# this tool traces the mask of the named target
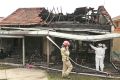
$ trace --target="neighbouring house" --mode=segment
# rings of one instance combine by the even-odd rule
[[[113,50],[114,54],[113,55],[114,59],[113,57],[114,61],[118,61],[116,62],[120,61],[120,42],[119,44],[120,38],[116,38],[118,39],[113,39]],[[120,35],[120,16],[115,16],[117,17],[112,18],[113,22],[116,27],[114,31],[115,33],[119,33]]]
[[[4,17],[0,17],[0,21],[4,19]]]
[[[112,18],[114,25],[118,28],[120,28],[120,16],[115,16],[117,17]]]
[[[110,63],[112,59],[111,60],[112,48],[112,42],[113,38],[117,38],[120,37],[120,34],[114,33],[112,33],[112,26],[113,24],[111,18],[109,14],[104,7],[105,6],[99,6],[97,10],[93,8],[82,7],[76,8],[74,12],[65,14],[58,12],[55,11],[55,9],[50,11],[45,9],[46,8],[22,8],[18,9],[0,22],[1,29],[0,32],[0,43],[1,41],[0,48],[5,51],[4,52],[4,53],[8,53],[12,58],[16,58],[16,62],[19,58],[20,60],[21,64],[25,65],[27,63],[31,63],[37,65],[43,65],[47,64],[45,63],[46,61],[49,66],[51,62],[58,66],[59,65],[61,65],[61,59],[60,50],[46,38],[48,36],[52,38],[59,47],[61,46],[63,41],[65,40],[69,40],[71,44],[70,49],[71,55],[70,55],[72,59],[76,62],[80,64],[86,65],[92,68],[95,62],[94,57],[95,56],[94,51],[90,48],[89,43],[93,44],[97,47],[97,43],[102,43],[106,44],[107,48],[108,48],[106,52],[105,59],[105,63]]]

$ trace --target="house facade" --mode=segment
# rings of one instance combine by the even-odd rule
[[[71,54],[71,58],[74,60],[78,63],[83,64],[82,60],[84,59],[86,64],[94,64],[95,61],[94,58],[95,55],[93,50],[91,49],[89,45],[90,43],[96,46],[97,46],[98,43],[102,43],[106,44],[107,48],[108,48],[106,52],[105,59],[106,63],[111,61],[112,43],[113,38],[115,38],[120,37],[120,35],[115,33],[112,33],[111,29],[112,23],[111,17],[110,16],[103,6],[99,6],[97,10],[93,10],[95,9],[90,7],[89,8],[85,7],[76,8],[74,12],[69,14],[64,15],[64,14],[57,12],[59,13],[50,12],[44,8],[22,8],[18,9],[0,22],[1,29],[0,32],[0,37],[1,43],[0,48],[4,50],[4,53],[8,53],[9,57],[14,57],[15,55],[16,60],[20,59],[20,64],[33,63],[39,65],[37,64],[41,64],[45,61],[48,66],[50,62],[57,64],[61,64],[61,59],[60,50],[52,43],[45,37],[50,36],[59,47],[61,46],[63,41],[65,40],[69,40],[71,44],[70,49]]]

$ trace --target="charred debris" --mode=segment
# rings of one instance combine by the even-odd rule
[[[111,32],[111,27],[113,24],[111,18],[109,14],[104,7],[105,6],[99,6],[97,10],[93,9],[95,8],[89,7],[90,8],[86,7],[80,7],[75,9],[73,13],[66,13],[65,16],[62,12],[62,8],[59,12],[58,7],[57,9],[53,8],[51,11],[44,9],[43,10],[41,14],[38,16],[41,16],[44,22],[44,24],[42,26],[46,27],[55,28],[53,29],[57,28],[56,31],[57,29],[60,30],[60,28],[71,28],[78,29],[76,28],[88,29],[92,29],[107,30],[109,32]]]

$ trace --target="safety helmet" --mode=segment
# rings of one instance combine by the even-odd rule
[[[70,45],[69,41],[65,40],[63,43],[64,46],[69,46]]]

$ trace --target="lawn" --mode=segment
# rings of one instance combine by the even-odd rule
[[[7,69],[15,68],[15,67],[7,65],[4,65],[0,64],[0,70]],[[0,79],[1,80],[8,80],[6,79]]]
[[[120,80],[120,79],[113,79],[103,78],[97,77],[87,76],[75,74],[70,74],[71,79],[69,79],[70,80]],[[61,72],[53,71],[49,71],[47,75],[48,75],[48,80],[68,80],[68,79],[63,79],[61,76]],[[14,68],[16,67],[5,65],[0,65],[0,70],[5,69],[9,69]],[[1,80],[7,80],[5,79],[0,79]]]
[[[0,64],[0,70],[5,69],[9,69],[16,68],[16,67],[8,65],[4,65]]]
[[[48,73],[48,80],[120,80],[120,79],[113,79],[103,78],[97,77],[87,76],[75,74],[70,74],[71,79],[62,79],[61,74],[62,73],[58,72],[53,71],[55,72],[51,71],[49,72]]]

